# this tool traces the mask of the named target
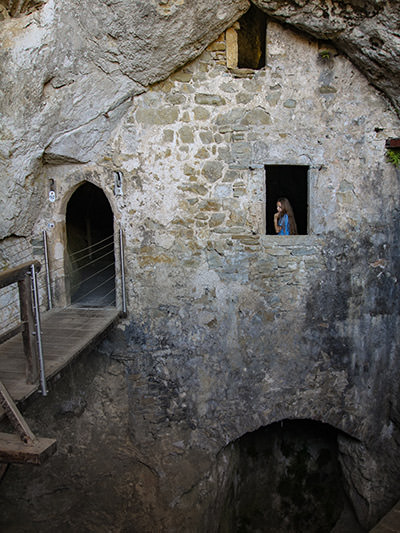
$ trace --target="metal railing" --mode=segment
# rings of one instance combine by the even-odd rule
[[[23,345],[26,362],[26,383],[35,383],[39,381],[43,395],[47,395],[42,339],[39,294],[47,298],[48,310],[53,308],[53,300],[51,278],[55,279],[58,274],[65,277],[70,292],[73,296],[70,305],[78,305],[99,307],[116,304],[116,272],[114,244],[114,235],[110,235],[86,247],[74,251],[67,256],[71,266],[67,274],[63,267],[51,270],[47,245],[47,234],[43,230],[43,251],[45,271],[39,283],[37,274],[41,269],[40,262],[32,259],[0,273],[0,314],[3,319],[0,325],[0,343],[4,342],[17,334],[22,333]],[[124,236],[120,228],[119,233],[119,261],[121,300],[121,315],[126,316],[127,310],[125,280]],[[13,261],[21,255],[15,252],[15,256],[9,255]],[[28,255],[21,252],[23,260]]]
[[[81,248],[66,251],[66,257],[63,265],[50,268],[47,248],[47,236],[44,230],[43,235],[43,243],[46,277],[46,287],[48,306],[50,310],[53,305],[53,297],[51,280],[63,278],[69,307],[79,305],[90,307],[116,306],[116,271],[114,233]],[[119,241],[118,245],[119,251],[120,293],[121,312],[125,316],[127,311],[126,298],[125,275],[124,239],[122,229],[118,230]]]

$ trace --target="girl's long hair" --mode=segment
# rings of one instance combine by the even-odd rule
[[[280,198],[278,198],[277,202],[281,203],[282,210],[281,211],[281,215],[288,214],[290,233],[292,235],[296,235],[298,234],[297,230],[297,226],[295,220],[293,210],[290,203],[288,199],[284,197]]]

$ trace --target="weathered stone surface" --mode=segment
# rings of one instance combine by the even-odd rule
[[[0,164],[2,182],[9,176],[13,176],[13,185],[3,188],[0,206],[3,213],[0,235],[23,231],[33,225],[33,209],[26,208],[33,201],[34,189],[22,196],[15,194],[15,187],[20,187],[29,175],[39,179],[42,163],[58,164],[91,161],[102,152],[111,132],[126,111],[132,96],[142,93],[148,85],[166,77],[172,72],[195,57],[249,6],[247,0],[222,1],[210,8],[207,3],[175,4],[137,2],[134,7],[131,2],[90,2],[90,16],[75,0],[64,0],[56,2],[47,1],[40,9],[22,17],[5,19],[0,26],[0,61],[2,65],[0,88],[4,96],[0,105],[2,141]],[[2,2],[12,15],[29,12],[37,2]]]
[[[3,22],[5,74],[0,83],[13,89],[5,93],[2,159],[5,171],[2,219],[4,234],[16,233],[1,242],[3,264],[21,256],[27,241],[17,234],[34,226],[35,236],[48,229],[52,274],[59,304],[65,296],[65,213],[71,193],[86,180],[104,189],[115,218],[115,228],[125,232],[128,318],[122,323],[125,339],[115,339],[110,353],[119,347],[125,372],[115,369],[109,387],[103,382],[82,414],[96,436],[97,420],[107,436],[107,418],[129,417],[129,441],[123,440],[122,454],[127,484],[117,484],[122,494],[131,482],[140,531],[208,531],[230,468],[224,471],[214,457],[242,435],[286,418],[319,420],[347,434],[339,449],[348,492],[365,527],[369,527],[399,491],[399,315],[398,172],[385,160],[385,138],[398,135],[399,121],[386,102],[349,61],[334,49],[328,61],[321,61],[320,45],[272,21],[268,23],[268,65],[261,71],[232,73],[225,67],[222,41],[161,83],[152,83],[167,76],[171,66],[159,34],[165,23],[189,35],[197,54],[207,39],[204,32],[195,36],[177,14],[205,5],[167,1],[140,4],[136,14],[126,2],[92,3],[93,18],[82,15],[75,2],[47,2],[39,13]],[[300,165],[308,167],[309,235],[278,237],[265,234],[265,221],[273,216],[265,199],[266,165]],[[54,479],[29,479],[29,490],[52,493]],[[23,91],[17,91],[25,76],[22,66],[34,65],[39,73]],[[109,481],[95,476],[100,463],[86,450],[94,467],[90,474],[108,493]],[[56,29],[76,30],[67,35],[70,53],[65,55],[65,41],[55,39]],[[160,64],[135,66],[135,56],[149,61],[151,49]],[[218,96],[218,105],[195,102],[198,94]],[[115,193],[115,170],[122,173],[122,194]],[[98,506],[83,526],[97,527]],[[39,505],[33,509],[37,523],[47,519]],[[129,460],[140,461],[140,483],[132,473],[138,473]],[[148,27],[157,12],[154,43]],[[48,201],[50,183],[57,194],[54,203]],[[113,499],[105,514],[112,521],[110,508],[121,503]],[[32,499],[25,497],[24,506],[32,513]],[[337,90],[323,95],[319,88],[330,86]],[[126,33],[133,46],[125,46],[125,25],[131,24]],[[136,33],[134,20],[147,21]],[[128,531],[132,524],[121,521],[117,526]],[[227,13],[237,13],[237,4],[229,4]],[[284,106],[291,99],[297,102],[295,107]],[[103,33],[107,21],[111,32]]]
[[[54,164],[66,162],[87,162],[102,150],[110,131],[114,128],[125,109],[121,104],[150,84],[162,78],[194,57],[249,6],[246,0],[195,3],[197,5],[160,3],[156,5],[139,3],[133,10],[131,3],[117,2],[91,2],[91,17],[83,16],[84,11],[77,8],[72,0],[57,2],[20,2],[3,0],[2,4],[11,16],[31,13],[21,18],[3,20],[1,60],[3,67],[1,87],[5,95],[12,96],[12,101],[4,100],[2,129],[12,131],[12,139],[4,140],[2,152],[16,163],[2,161],[2,175],[11,174],[20,185],[27,175],[37,174],[40,168],[37,163],[45,155],[44,161]],[[387,94],[395,106],[399,109],[399,47],[396,35],[400,16],[395,4],[370,0],[361,6],[359,2],[349,2],[344,6],[334,2],[332,8],[316,0],[303,5],[296,2],[259,0],[254,3],[268,14],[318,38],[329,39],[355,63],[373,83]],[[28,197],[21,203],[11,192],[2,206],[7,214],[3,222],[8,233],[7,217],[14,217],[12,211],[25,213],[13,221],[21,227],[33,222],[25,208]],[[18,89],[25,84],[25,68],[36,71],[35,77],[23,93]],[[268,96],[272,105],[276,103],[276,96]],[[102,33],[101,28],[107,28],[107,34]],[[31,124],[28,131],[24,124]]]
[[[295,0],[256,0],[252,2],[269,15],[317,38],[330,41],[353,61],[375,86],[382,90],[390,99],[397,110],[400,110],[400,97],[398,88],[400,83],[400,45],[397,36],[400,23],[400,11],[395,2],[386,2],[379,0],[369,0],[363,3],[356,0],[328,3],[315,0],[308,2],[299,2]]]

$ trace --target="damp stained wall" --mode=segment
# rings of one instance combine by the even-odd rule
[[[122,326],[132,355],[140,344],[141,356],[133,359],[130,377],[131,432],[137,446],[146,455],[150,443],[155,446],[152,460],[163,472],[174,472],[178,480],[170,492],[177,497],[195,482],[196,472],[180,474],[172,452],[179,441],[189,464],[213,453],[245,433],[285,418],[307,418],[326,422],[363,442],[362,451],[345,448],[356,466],[348,469],[349,491],[360,493],[360,515],[368,524],[400,490],[390,472],[398,460],[393,435],[397,434],[398,356],[398,173],[385,159],[385,139],[396,135],[400,122],[389,105],[347,59],[331,48],[328,61],[321,57],[321,45],[269,21],[267,29],[267,67],[258,71],[227,70],[224,34],[197,59],[133,100],[129,110],[115,131],[104,154],[91,164],[47,166],[47,176],[55,180],[57,201],[44,207],[36,224],[37,233],[51,221],[55,231],[49,230],[52,253],[62,266],[62,236],[66,202],[77,185],[86,179],[103,188],[115,213],[116,228],[121,227],[125,235],[128,318]],[[265,164],[305,165],[309,167],[309,235],[284,237],[265,235],[265,186]],[[114,170],[123,172],[123,196],[113,196]]]

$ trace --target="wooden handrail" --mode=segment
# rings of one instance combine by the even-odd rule
[[[22,264],[16,267],[0,273],[0,288],[3,288],[13,283],[18,283],[20,310],[20,315],[22,326],[22,336],[25,356],[26,358],[26,377],[27,383],[36,383],[39,378],[39,372],[38,349],[35,333],[35,321],[33,313],[32,298],[32,285],[31,274],[33,265],[36,271],[40,271],[40,263],[36,259]]]
[[[0,288],[3,288],[13,283],[23,280],[26,274],[29,274],[32,265],[34,265],[37,272],[40,271],[41,266],[39,261],[36,260],[28,262],[21,264],[21,265],[0,273]]]

